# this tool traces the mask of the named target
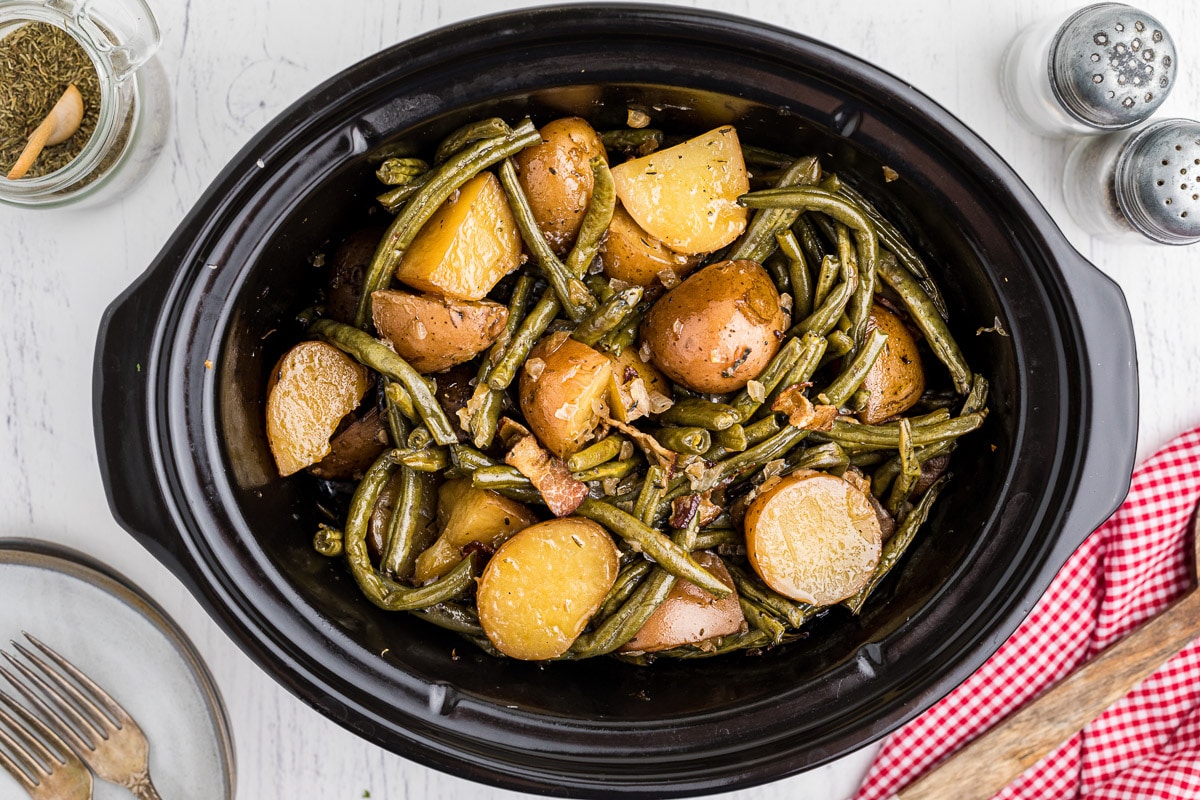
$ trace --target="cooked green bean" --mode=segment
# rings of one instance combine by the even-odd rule
[[[573,472],[578,472],[589,469],[616,458],[619,454],[624,444],[628,440],[618,435],[610,435],[570,456],[567,460],[567,468]]]
[[[706,452],[712,445],[712,436],[707,429],[700,427],[663,427],[650,431],[652,435],[666,448],[678,453],[700,455]]]
[[[820,239],[810,214],[802,212],[793,225],[793,231],[800,242],[802,248],[810,262],[814,265],[819,266],[828,254]]]
[[[601,142],[607,150],[627,151],[636,157],[644,156],[660,148],[664,140],[663,130],[649,128],[639,129],[618,129],[605,131],[600,134]]]
[[[858,388],[881,353],[886,343],[888,337],[883,331],[876,329],[871,331],[862,347],[838,377],[822,393],[832,406],[843,406]]]
[[[512,131],[508,124],[502,119],[494,117],[465,124],[448,135],[440,144],[435,153],[435,162],[440,163],[469,145],[480,140],[510,135]]]
[[[502,358],[524,318],[525,309],[534,284],[533,278],[521,276],[514,285],[508,306],[508,314],[504,330],[501,335],[491,347],[476,372],[476,387],[467,408],[474,407],[466,427],[476,447],[488,447],[493,440],[503,404],[503,391],[492,388],[487,382],[497,364]]]
[[[396,157],[385,160],[376,171],[377,178],[384,184],[393,186],[409,184],[415,179],[429,171],[429,164],[419,158],[405,157]]]
[[[465,472],[470,473],[484,467],[497,466],[497,462],[475,448],[461,444],[454,444],[449,447],[451,459],[454,465]]]
[[[732,407],[738,412],[740,422],[748,421],[761,406],[766,396],[773,392],[784,379],[800,357],[806,343],[800,339],[792,337],[786,340],[769,363],[754,380],[758,387],[753,391],[756,396],[761,388],[762,396],[756,400],[749,387],[740,390],[731,402]]]
[[[912,426],[909,419],[901,419],[898,424],[899,442],[900,471],[893,483],[885,506],[890,514],[898,517],[922,473],[922,468],[912,441]]]
[[[414,611],[431,623],[448,630],[462,634],[486,639],[476,611],[472,607],[450,601]]]
[[[642,664],[661,658],[684,659],[705,659],[745,650],[752,650],[770,646],[772,643],[770,634],[758,629],[752,629],[742,633],[721,637],[716,644],[706,643],[702,646],[687,645],[654,653],[641,657],[628,657],[624,660]]]
[[[786,295],[791,296],[790,277],[786,260],[776,252],[766,258],[762,265],[770,277],[777,291],[781,296]]]
[[[767,258],[777,247],[775,237],[777,233],[790,227],[799,215],[800,210],[789,208],[761,209],[755,213],[742,236],[735,242],[725,257],[730,260],[747,259],[763,264]],[[817,157],[809,156],[798,159],[791,164],[776,185],[780,188],[801,185],[815,184],[820,179],[820,166]]]
[[[850,353],[853,349],[854,344],[850,337],[844,332],[835,330],[829,333],[827,336],[828,345],[826,353],[826,357],[839,358]]]
[[[734,564],[729,564],[727,567],[734,581],[739,594],[755,601],[775,615],[786,621],[793,628],[798,628],[804,625],[817,613],[818,609],[808,604],[794,601],[775,592],[765,585],[761,580]]]
[[[945,322],[926,293],[912,276],[898,264],[892,254],[884,252],[878,263],[879,275],[901,298],[914,322],[924,335],[932,351],[947,368],[958,394],[969,394],[972,383],[972,373]]]
[[[420,416],[439,445],[446,445],[458,442],[453,427],[423,377],[402,358],[378,340],[358,328],[326,319],[315,321],[309,328],[310,333],[323,339],[375,371],[402,384],[412,398],[416,413]]]
[[[429,181],[432,175],[432,170],[415,177],[406,183],[397,186],[377,196],[377,200],[388,213],[395,214],[403,207],[404,203],[418,193]]]
[[[813,294],[813,306],[814,310],[824,304],[841,273],[841,265],[836,256],[826,255],[819,262],[818,275]]]
[[[770,610],[744,595],[738,595],[738,602],[744,616],[752,629],[756,629],[768,635],[770,644],[780,644],[786,631],[784,624],[772,614]]]
[[[616,612],[637,589],[643,580],[654,568],[653,563],[643,559],[639,559],[622,568],[608,593],[594,615],[593,619],[606,619]]]
[[[745,427],[740,424],[735,424],[729,428],[712,434],[712,443],[729,453],[744,451],[749,445]]]
[[[852,296],[854,288],[850,283],[842,282],[837,285],[814,312],[790,329],[786,335],[793,336],[800,336],[809,332],[823,337],[833,330]]]
[[[786,167],[794,162],[794,157],[764,148],[752,145],[742,144],[743,159],[747,165],[764,167],[779,168]]]
[[[616,199],[615,185],[606,161],[602,157],[592,157],[589,163],[593,176],[593,184],[591,200],[582,220],[574,245],[565,260],[565,266],[568,273],[577,279],[583,278],[596,256],[609,227],[615,209]]]
[[[634,311],[641,300],[644,290],[639,286],[633,286],[615,293],[581,321],[572,333],[571,338],[590,346],[594,346],[611,331],[619,327]]]
[[[329,557],[341,556],[344,552],[344,535],[343,530],[321,523],[313,539],[313,547],[315,551],[324,556]]]
[[[594,630],[583,634],[576,639],[568,652],[574,658],[592,657],[613,652],[633,638],[666,598],[673,586],[675,577],[659,568],[643,581],[620,607]]]
[[[523,240],[543,274],[550,282],[562,308],[574,322],[579,323],[597,304],[587,287],[579,278],[571,274],[549,245],[539,227],[524,191],[520,184],[512,160],[506,158],[499,170],[500,180]]]
[[[647,470],[646,475],[633,509],[633,516],[648,525],[653,518],[656,510],[662,500],[665,488],[665,476],[662,467],[653,463]]]
[[[813,309],[814,289],[813,280],[802,249],[792,230],[786,229],[776,232],[776,242],[788,265],[788,282],[793,299],[792,319],[803,318],[809,315]]]
[[[409,561],[413,555],[412,551],[420,523],[420,511],[423,501],[424,481],[417,471],[401,465],[399,488],[388,527],[388,532],[380,566],[381,572],[394,577],[398,577],[405,563]]]
[[[432,448],[424,447],[418,448],[406,447],[395,450],[394,459],[402,466],[419,472],[430,473],[435,473],[445,469],[449,466],[450,462],[448,451],[444,448]]]
[[[501,392],[507,389],[515,378],[520,367],[525,361],[530,351],[556,316],[560,308],[559,300],[552,289],[547,289],[538,302],[524,319],[509,344],[500,360],[496,363],[487,379],[487,384],[493,389]]]
[[[677,401],[669,408],[658,416],[659,421],[667,424],[694,427],[700,427],[713,431],[723,430],[741,422],[739,410],[725,403],[714,403],[698,398],[686,398]]]
[[[849,444],[867,448],[899,449],[899,429],[894,427],[855,424],[836,419],[830,430],[821,432],[820,436],[842,444]],[[956,439],[979,428],[985,419],[986,412],[975,412],[938,423],[912,429],[911,438],[914,446],[925,446],[946,440]]]
[[[532,122],[526,120],[509,134],[475,142],[448,159],[442,166],[430,172],[430,178],[407,203],[392,222],[384,235],[368,268],[355,319],[355,327],[363,327],[370,318],[371,293],[387,286],[406,249],[410,246],[420,229],[452,194],[481,171],[540,141],[540,137]]]
[[[698,533],[693,546],[693,551],[707,550],[730,546],[744,548],[745,543],[740,531],[730,528],[705,528]]]
[[[606,302],[615,292],[610,283],[609,279],[602,274],[588,274],[582,279],[599,302]]]
[[[780,394],[790,386],[807,384],[821,363],[829,342],[825,338],[809,332],[800,337],[801,349],[800,355],[787,374],[768,395],[760,412],[769,410]]]
[[[613,479],[621,479],[631,474],[644,462],[641,458],[636,456],[628,459],[607,462],[590,468],[574,472],[573,477],[577,480],[583,482]]]
[[[845,469],[849,464],[849,459],[845,451],[838,444],[830,442],[822,445],[814,446],[794,451],[786,460],[786,469],[791,470],[808,469],[830,471]]]
[[[619,357],[625,349],[632,346],[637,340],[639,327],[646,311],[649,307],[648,303],[643,302],[631,313],[625,319],[618,327],[608,333],[599,344],[600,349]]]
[[[532,488],[532,483],[527,477],[514,467],[498,464],[493,466],[479,467],[473,471],[471,477],[473,485],[478,488],[487,489]]]

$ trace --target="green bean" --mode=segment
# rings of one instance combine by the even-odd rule
[[[963,403],[960,414],[967,414],[983,410],[986,404],[989,388],[988,381],[981,375],[977,374],[973,376],[971,389]]]
[[[321,523],[313,539],[313,547],[316,552],[327,557],[336,557],[342,555],[344,551],[344,535],[343,530]]]
[[[764,402],[761,410],[769,411],[777,398],[788,387],[806,384],[810,379],[820,364],[828,343],[826,339],[810,332],[800,337],[801,349],[800,355],[787,374],[769,394]]]
[[[840,407],[845,404],[859,387],[885,346],[888,337],[882,330],[874,329],[869,335],[859,351],[836,379],[821,393],[827,399],[829,404]]]
[[[395,449],[393,459],[401,466],[423,473],[435,473],[445,469],[449,466],[450,462],[448,451],[444,448],[432,448],[424,447],[418,448],[407,447]]]
[[[743,144],[741,147],[744,161],[747,165],[776,168],[786,167],[793,163],[794,157],[764,148],[752,145]]]
[[[654,564],[641,558],[629,564],[620,571],[614,583],[592,618],[602,620],[614,614],[637,589],[643,580],[654,568]]]
[[[813,617],[819,609],[806,603],[799,603],[783,596],[772,590],[746,571],[734,564],[728,564],[727,567],[740,595],[756,602],[773,614],[786,621],[793,628],[800,628]]]
[[[825,247],[821,242],[811,216],[803,212],[797,219],[792,229],[800,242],[802,248],[811,263],[818,266],[822,263],[827,254]]]
[[[911,543],[920,527],[927,519],[934,502],[948,481],[949,476],[943,476],[926,490],[917,504],[904,519],[892,536],[883,546],[880,559],[866,585],[855,595],[843,601],[842,605],[855,614],[860,613],[867,599],[887,574],[894,567]]]
[[[377,196],[377,200],[388,213],[395,214],[403,207],[404,203],[419,192],[431,180],[432,170],[415,177],[405,184],[399,185]]]
[[[309,329],[310,333],[323,339],[354,358],[364,365],[401,384],[412,398],[416,413],[420,416],[439,445],[446,445],[458,442],[456,434],[444,411],[422,376],[397,354],[372,336],[357,328],[327,319],[315,321]]]
[[[584,277],[597,254],[611,222],[616,202],[615,184],[605,159],[597,156],[592,158],[589,163],[593,176],[593,183],[591,199],[580,225],[574,245],[565,260],[565,266],[569,274],[578,279]]]
[[[814,287],[812,277],[807,264],[803,250],[791,229],[782,229],[775,234],[776,242],[788,264],[788,282],[793,299],[792,319],[807,317],[813,308]]]
[[[738,601],[744,616],[751,627],[768,635],[770,644],[780,644],[786,631],[785,625],[767,609],[758,603],[743,595],[738,595]]]
[[[672,575],[690,582],[719,598],[727,596],[730,591],[728,587],[692,559],[686,550],[659,532],[645,525],[641,521],[610,504],[586,497],[575,512],[579,515],[599,523],[652,558],[665,570]]]
[[[500,360],[496,363],[487,379],[488,386],[497,391],[505,391],[515,378],[520,367],[525,361],[530,351],[560,310],[559,300],[552,289],[547,289],[538,302],[521,323]]]
[[[914,322],[924,335],[931,349],[947,368],[957,392],[964,395],[970,393],[972,382],[972,373],[951,333],[927,294],[910,274],[898,265],[894,257],[885,252],[878,262],[879,275],[901,298]]]
[[[476,447],[488,447],[493,440],[503,404],[503,391],[492,388],[487,381],[504,354],[524,318],[525,308],[534,284],[533,278],[521,276],[514,285],[508,306],[508,313],[505,327],[501,335],[491,347],[486,357],[482,359],[476,374],[476,387],[467,408],[474,407],[466,427]]]
[[[795,451],[787,459],[786,470],[806,469],[830,471],[846,468],[850,462],[846,453],[837,443],[831,443],[810,447]]]
[[[909,419],[901,419],[898,426],[899,438],[899,453],[901,469],[893,483],[885,507],[894,516],[899,516],[900,512],[907,501],[922,473],[921,464],[916,453],[916,449],[912,442],[912,427]]]
[[[611,331],[619,327],[636,308],[642,297],[644,291],[642,287],[634,286],[615,293],[607,300],[600,304],[593,312],[583,319],[572,333],[570,337],[588,346],[594,346]]]
[[[648,128],[639,129],[618,129],[605,131],[600,134],[601,141],[605,148],[611,151],[616,150],[629,152],[638,157],[646,155],[660,148],[664,139],[663,130]]]
[[[747,470],[760,467],[773,460],[784,457],[790,450],[809,435],[809,430],[786,426],[775,435],[743,451],[716,463],[703,474],[699,480],[694,483],[692,490],[698,492],[711,490],[728,478],[733,477]]]
[[[850,283],[842,282],[833,289],[815,311],[790,329],[787,335],[792,336],[798,336],[810,333],[820,336],[824,336],[834,329],[839,318],[844,312],[852,296],[854,288]]]
[[[435,162],[440,163],[469,145],[480,140],[510,135],[512,131],[508,124],[502,119],[494,117],[465,124],[448,135],[440,144],[435,153]]]
[[[498,487],[490,489],[490,490],[510,499],[527,504],[546,505],[545,501],[540,492],[531,485],[526,486]]]
[[[471,477],[473,485],[478,488],[487,489],[516,488],[532,488],[532,482],[517,469],[506,465],[495,465],[475,469],[472,473]]]
[[[777,434],[783,429],[783,424],[779,421],[782,416],[771,412],[765,417],[745,427],[748,446],[754,446]]]
[[[826,353],[826,357],[839,358],[849,353],[853,350],[854,344],[851,338],[844,332],[835,330],[827,335],[828,347]]]
[[[709,528],[698,532],[693,547],[693,551],[708,550],[725,546],[744,546],[745,542],[739,531],[729,528]]]
[[[628,459],[607,462],[584,470],[573,472],[573,477],[577,480],[583,482],[623,478],[634,472],[643,462],[641,458],[635,456]]]
[[[715,445],[721,448],[727,453],[740,452],[746,449],[749,445],[745,427],[740,424],[735,424],[729,428],[712,434],[712,440]]]
[[[588,274],[582,279],[599,302],[606,302],[615,292],[610,283],[609,279],[602,274]]]
[[[619,357],[622,352],[636,342],[639,328],[645,313],[649,308],[649,303],[642,303],[616,328],[607,335],[599,344],[600,349]]]
[[[450,445],[450,456],[453,464],[465,472],[471,473],[478,469],[485,467],[497,466],[497,462],[475,448],[461,444]]]
[[[658,416],[659,421],[667,424],[703,428],[712,431],[724,430],[742,421],[738,409],[723,403],[714,403],[698,398],[686,398],[677,401],[669,408]]]
[[[665,599],[674,585],[675,577],[661,570],[656,570],[645,579],[618,609],[594,630],[580,635],[568,651],[571,656],[577,658],[592,657],[612,652],[631,640]]]
[[[754,380],[762,389],[764,398],[776,389],[800,357],[805,344],[798,338],[788,338],[760,374]],[[749,420],[762,404],[762,400],[756,400],[752,397],[748,388],[741,389],[731,402],[732,406],[738,413],[740,423]]]
[[[705,659],[743,650],[750,650],[770,646],[772,643],[770,634],[758,629],[752,629],[742,633],[721,637],[716,645],[706,643],[703,647],[687,645],[650,654],[653,659],[667,658],[678,659]],[[647,658],[625,658],[634,663],[647,663]]]
[[[762,264],[770,277],[779,295],[790,295],[791,291],[790,282],[790,277],[786,260],[780,257],[778,253],[772,253]]]
[[[403,567],[411,558],[416,536],[420,522],[420,511],[423,501],[424,482],[416,470],[402,466],[400,470],[400,484],[388,527],[388,534],[381,560],[380,567],[382,572],[398,578]]]
[[[664,492],[665,475],[663,469],[655,463],[648,467],[644,481],[633,509],[633,516],[648,525],[653,518],[656,510],[662,499]]]
[[[445,164],[430,173],[430,178],[408,202],[392,222],[382,239],[368,268],[355,319],[355,327],[362,327],[370,319],[371,293],[386,287],[403,255],[421,228],[453,193],[481,171],[541,140],[531,121],[526,120],[508,135],[477,141],[448,159]]]
[[[712,445],[712,436],[708,430],[700,427],[662,427],[651,431],[651,435],[659,441],[666,448],[678,453],[700,455],[707,451]]]
[[[820,307],[828,297],[834,286],[841,271],[841,265],[836,256],[826,255],[819,262],[818,275],[813,294],[813,309]]]
[[[761,209],[755,213],[742,236],[734,244],[725,257],[730,260],[748,259],[762,264],[777,246],[775,239],[777,233],[790,227],[799,215],[799,210],[787,208]],[[820,166],[816,157],[808,156],[795,160],[777,182],[778,187],[815,184],[820,179]]]
[[[580,322],[597,304],[587,287],[578,277],[572,275],[553,251],[539,227],[524,191],[520,184],[511,159],[505,159],[499,170],[499,177],[522,238],[544,276],[548,279],[565,313],[576,323]]]
[[[429,164],[419,158],[405,157],[396,157],[385,160],[376,171],[377,178],[386,185],[405,185],[429,171]]]
[[[589,469],[616,458],[627,440],[617,435],[610,435],[570,456],[566,461],[568,469],[574,472],[578,472]]]
[[[874,472],[871,477],[872,493],[877,497],[882,497],[899,474],[901,470],[901,457],[897,455],[885,460]],[[915,448],[917,461],[922,465],[936,457],[950,453],[956,447],[956,441],[952,438],[931,444]],[[868,454],[879,454],[880,451],[868,451]]]
[[[848,444],[866,448],[899,449],[899,428],[855,424],[836,419],[830,430],[821,432],[821,437],[844,445]],[[947,421],[912,429],[911,439],[914,446],[925,446],[948,440],[956,439],[981,427],[986,416],[986,412],[980,411],[954,418]]]
[[[413,611],[418,615],[435,625],[454,632],[475,637],[484,637],[484,632],[478,618],[478,614],[473,607],[453,602],[446,602]]]

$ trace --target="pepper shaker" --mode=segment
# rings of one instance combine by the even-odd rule
[[[1068,156],[1064,173],[1064,197],[1068,209],[1079,225],[1094,235],[1114,239],[1151,241],[1182,246],[1200,241],[1200,122],[1184,119],[1166,119],[1138,129],[1079,140]]]
[[[1169,32],[1155,17],[1122,3],[1099,3],[1077,10],[1060,23],[1061,17],[1032,24],[1015,38],[1004,55],[1001,68],[1001,91],[1010,111],[1030,129],[1049,138],[1127,129],[1147,120],[1167,97],[1174,83],[1176,68],[1176,50]]]

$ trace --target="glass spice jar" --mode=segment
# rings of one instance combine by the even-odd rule
[[[99,85],[98,112],[94,131],[76,155],[66,165],[43,176],[14,180],[0,179],[0,202],[28,207],[90,204],[115,199],[143,176],[163,146],[169,124],[169,106],[166,76],[154,55],[161,42],[159,27],[145,0],[14,0],[0,3],[0,40],[29,24],[44,23],[65,30],[86,53],[96,71]]]
[[[1093,235],[1110,239],[1184,245],[1200,241],[1200,122],[1186,119],[1167,119],[1133,130],[1082,139],[1069,152],[1064,171],[1064,197],[1067,208],[1078,224]]]
[[[1122,3],[1098,3],[1079,9],[1063,20],[1061,15],[1028,26],[1011,42],[1002,59],[1000,84],[1006,106],[1027,128],[1046,137],[1062,137],[1131,128],[1150,118],[1171,91],[1177,73],[1175,45],[1168,31],[1155,17]]]

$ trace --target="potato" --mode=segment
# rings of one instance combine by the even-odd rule
[[[521,530],[539,521],[537,515],[525,505],[488,490],[473,487],[469,478],[446,481],[439,489],[437,495],[437,517],[440,533],[436,541],[417,557],[413,579],[419,584],[441,577],[462,560],[464,546],[473,543],[480,543],[494,549]]]
[[[867,497],[845,480],[822,472],[802,470],[785,477],[762,491],[749,505],[744,521],[748,557],[753,567],[768,586],[783,595],[802,602],[820,606],[836,603],[857,593],[867,582],[880,557],[882,536],[879,521]]]
[[[594,179],[590,164],[591,158],[599,156],[607,161],[606,152],[595,130],[582,118],[572,117],[552,121],[540,129],[541,143],[524,149],[513,158],[519,181],[528,198],[533,215],[548,243],[559,256],[566,255],[574,242],[591,199]]]
[[[553,658],[563,654],[580,634],[613,585],[619,569],[618,551],[608,533],[596,523],[577,516],[540,523],[524,529],[500,547],[484,569],[477,589],[477,605],[480,622],[489,640],[501,652],[516,659],[539,660]]]
[[[670,383],[653,364],[643,361],[638,349],[626,347],[619,355],[609,355],[612,365],[612,375],[608,395],[611,417],[624,424],[657,412],[674,400]]]
[[[749,181],[736,131],[732,126],[723,126],[672,147],[617,165],[612,171],[617,196],[633,220],[643,229],[674,251],[685,254],[709,253],[731,243],[745,230],[749,212],[735,202],[738,197],[749,191]]]
[[[379,409],[373,407],[365,414],[334,434],[330,442],[330,453],[308,469],[310,473],[320,478],[330,480],[342,480],[359,479],[388,444],[389,438]]]
[[[738,390],[762,371],[777,351],[788,324],[788,316],[780,306],[780,297],[768,273],[754,261],[741,260],[721,262],[705,267],[655,302],[643,321],[640,332],[642,341],[648,344],[652,362],[674,381],[699,392],[720,393]]]
[[[519,399],[521,411],[532,431],[546,448],[560,458],[566,458],[583,447],[608,411],[608,395],[612,372],[611,363],[607,357],[588,346],[569,338],[568,332],[560,331],[543,338],[532,350],[520,374]]]
[[[698,262],[698,258],[675,253],[640,227],[623,207],[618,204],[598,255],[605,275],[610,278],[641,286],[649,286],[664,273],[671,273],[678,279],[684,277]],[[668,279],[664,284],[669,286],[675,283]]]
[[[721,559],[710,552],[693,553],[695,560],[732,590],[724,599],[718,599],[688,581],[676,580],[669,594],[632,639],[620,648],[620,652],[655,652],[687,644],[692,644],[741,631],[746,625],[733,581]]]
[[[405,560],[401,564],[396,576],[404,580],[410,580],[413,576],[417,555],[429,547],[436,537],[437,531],[434,524],[437,508],[437,487],[438,477],[434,474],[417,472],[416,477],[421,483],[421,504],[418,510],[418,521],[412,544]],[[401,497],[403,476],[398,469],[382,489],[369,517],[367,543],[371,557],[377,565],[382,558],[397,500]]]
[[[925,380],[923,367],[914,337],[902,320],[879,304],[873,304],[866,330],[879,329],[888,336],[884,348],[860,385],[868,393],[866,402],[859,414],[860,422],[874,424],[912,408],[924,391]]]
[[[470,360],[492,344],[503,332],[509,314],[505,305],[489,301],[470,302],[432,294],[419,295],[397,290],[382,290],[372,293],[372,316],[378,334],[390,343],[395,351],[420,373],[440,372]]]
[[[399,281],[418,290],[439,293],[456,299],[473,301],[483,299],[501,278],[519,266],[522,244],[516,223],[498,179],[491,172],[483,172],[470,180],[439,208],[422,228],[402,257],[395,274]]]
[[[333,257],[326,308],[330,318],[349,324],[353,324],[366,272],[384,232],[383,228],[372,227],[354,232],[348,236],[336,250]]]
[[[279,360],[269,379],[266,414],[268,444],[281,476],[287,476],[321,460],[331,452],[330,439],[342,419],[359,405],[369,385],[367,370],[336,348],[323,342],[309,341],[295,345]]]

